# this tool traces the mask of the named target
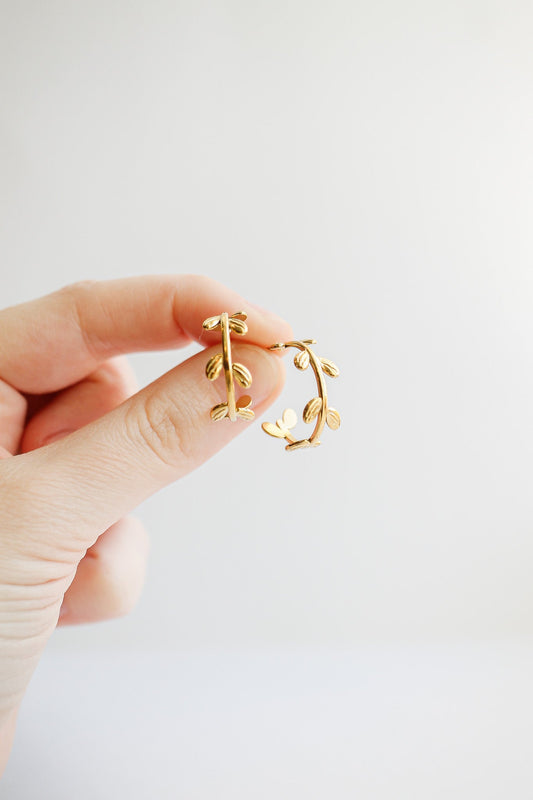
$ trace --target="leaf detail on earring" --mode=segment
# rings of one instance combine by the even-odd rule
[[[236,413],[238,417],[239,417],[245,420],[250,421],[254,419],[255,415],[253,410],[249,408],[244,408],[242,409],[237,409]]]
[[[227,402],[218,404],[211,409],[211,418],[215,421],[225,418],[228,414],[228,406]]]
[[[218,353],[210,358],[207,363],[205,372],[208,379],[212,381],[216,379],[220,373],[222,368],[223,362],[223,358],[222,353]]]
[[[320,358],[321,365],[324,372],[327,375],[334,378],[338,376],[340,372],[339,369],[330,359]]]
[[[300,370],[305,370],[309,365],[310,358],[307,349],[302,351],[298,352],[294,358],[294,365]]]
[[[206,319],[203,323],[203,328],[208,331],[214,330],[220,326],[221,320],[221,316],[215,316]]]
[[[234,316],[231,316],[228,321],[229,328],[234,332],[238,334],[243,335],[248,332],[248,327],[244,321]]]
[[[243,365],[239,363],[233,363],[233,373],[238,383],[244,388],[248,388],[252,383],[252,376],[249,370]]]
[[[287,432],[279,428],[277,424],[272,423],[268,422],[262,423],[262,429],[268,434],[274,437],[280,438],[284,439]]]
[[[288,408],[289,409],[285,409],[282,415],[282,420],[285,427],[290,430],[296,425],[297,421],[297,416],[296,412],[292,409]]]
[[[252,374],[249,369],[242,364],[235,362],[233,365],[233,373],[235,376],[235,380],[245,389],[252,385]]]
[[[315,419],[319,412],[322,406],[322,399],[319,397],[315,397],[308,402],[304,409],[303,414],[303,421],[306,423],[310,423]]]
[[[340,426],[341,422],[341,418],[339,412],[333,408],[329,408],[327,412],[326,421],[327,425],[333,430],[337,430]]]
[[[243,395],[237,400],[236,405],[236,412],[239,417],[248,421],[254,419],[255,415],[253,411],[249,406],[250,406],[252,402],[252,398],[247,395]]]

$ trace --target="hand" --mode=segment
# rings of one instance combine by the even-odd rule
[[[289,326],[278,318],[261,311],[209,278],[190,276],[157,276],[73,285],[40,299],[0,311],[0,769],[10,750],[17,710],[36,663],[61,614],[61,623],[96,621],[125,613],[135,602],[142,583],[147,546],[146,535],[139,521],[125,515],[149,495],[199,466],[247,426],[247,422],[211,422],[209,408],[225,399],[224,381],[208,382],[203,371],[210,352],[198,353],[136,394],[133,376],[121,353],[176,348],[195,340],[220,350],[220,334],[202,332],[202,320],[223,311],[245,310],[249,314],[247,344],[233,344],[234,356],[249,367],[254,378],[250,392],[258,415],[276,398],[284,379],[281,360],[263,348],[273,342],[292,338]]]

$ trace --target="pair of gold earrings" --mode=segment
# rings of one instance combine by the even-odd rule
[[[281,418],[274,423],[264,422],[261,427],[267,434],[287,441],[286,450],[293,450],[317,446],[321,443],[319,438],[326,425],[334,430],[338,429],[341,421],[339,412],[328,405],[327,389],[324,375],[334,378],[339,375],[339,370],[335,364],[328,359],[318,357],[309,346],[316,343],[313,338],[273,344],[269,350],[281,350],[293,347],[299,351],[294,358],[294,365],[300,370],[306,370],[310,365],[316,378],[318,394],[307,403],[303,411],[303,422],[310,423],[316,419],[315,428],[308,438],[297,440],[290,431],[297,424],[297,413],[292,409],[285,409]],[[244,389],[249,388],[252,383],[252,375],[245,365],[232,361],[230,332],[244,336],[248,330],[246,323],[247,316],[245,312],[240,311],[230,315],[225,311],[220,316],[210,317],[203,322],[203,328],[207,331],[221,330],[222,338],[222,352],[216,354],[209,359],[206,366],[206,375],[209,380],[215,380],[224,371],[227,394],[227,401],[216,405],[211,410],[211,418],[215,421],[227,418],[231,421],[242,419],[250,421],[254,419],[254,412],[251,407],[252,400],[249,395],[244,395],[236,400],[235,391],[235,381]]]

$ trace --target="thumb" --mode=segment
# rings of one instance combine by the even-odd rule
[[[36,450],[6,460],[2,464],[13,469],[12,479],[28,487],[31,511],[40,515],[40,530],[47,517],[52,523],[44,552],[48,553],[50,546],[67,547],[82,554],[102,532],[156,491],[193,470],[213,455],[250,424],[244,421],[230,422],[224,419],[213,423],[209,409],[227,399],[224,380],[208,381],[205,376],[206,360],[218,350],[214,348],[201,352],[171,370],[106,415],[61,439]],[[284,370],[281,360],[276,355],[252,345],[240,344],[233,347],[235,359],[248,367],[254,378],[249,392],[254,410],[258,416],[278,395],[283,382]],[[32,545],[39,546],[33,535]]]

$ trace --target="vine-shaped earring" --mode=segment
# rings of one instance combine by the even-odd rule
[[[213,382],[224,368],[227,395],[227,401],[216,405],[211,410],[211,418],[215,421],[226,418],[234,422],[238,417],[249,421],[254,419],[254,413],[250,407],[252,400],[250,396],[244,395],[236,401],[235,396],[234,378],[244,388],[248,388],[252,383],[252,376],[249,370],[243,365],[232,361],[230,331],[240,335],[246,334],[248,330],[246,323],[247,313],[239,311],[231,315],[224,311],[220,316],[210,317],[203,322],[203,328],[208,331],[213,331],[220,328],[222,333],[222,352],[216,354],[209,359],[206,366],[206,377]]]
[[[288,442],[285,449],[290,450],[317,446],[321,443],[319,438],[326,424],[333,430],[338,429],[341,421],[339,412],[333,408],[328,406],[327,391],[324,374],[334,378],[339,375],[339,369],[333,362],[328,359],[318,357],[309,346],[317,342],[313,339],[305,339],[271,345],[270,350],[280,350],[294,347],[299,351],[294,358],[294,364],[300,370],[306,370],[311,364],[317,382],[318,396],[312,398],[306,405],[303,411],[303,422],[310,423],[316,419],[315,429],[307,439],[297,440],[290,432],[297,422],[297,413],[291,409],[286,409],[275,424],[267,422],[262,424],[263,430],[271,436],[284,439]]]

